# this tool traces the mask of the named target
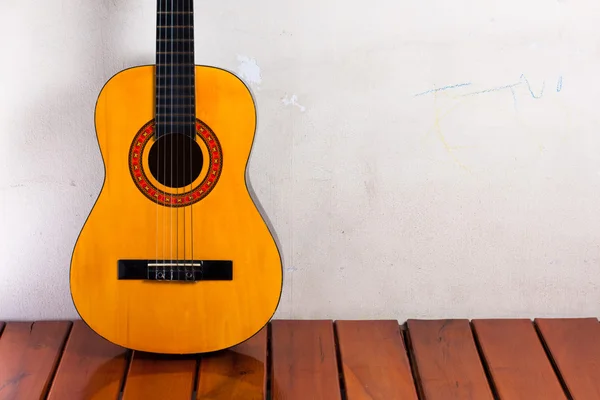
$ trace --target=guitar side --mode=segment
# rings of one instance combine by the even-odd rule
[[[154,66],[140,66],[121,71],[108,81],[98,97],[95,118],[97,137],[105,169],[105,179],[101,192],[80,233],[72,256],[70,278],[72,298],[80,316],[95,332],[112,342],[135,350],[163,353],[203,353],[231,347],[253,336],[271,319],[278,305],[282,288],[282,268],[280,255],[273,237],[249,194],[246,184],[246,168],[254,137],[256,118],[254,103],[246,86],[235,75],[217,68],[196,65],[196,105],[198,124],[198,140],[204,162],[198,179],[175,194],[159,197],[161,187],[148,171],[154,113]],[[119,260],[155,260],[226,260],[231,262],[231,279],[188,281],[160,281],[144,279],[119,279]]]

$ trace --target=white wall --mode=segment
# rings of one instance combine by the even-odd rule
[[[284,291],[277,318],[376,318],[600,315],[600,79],[599,7],[595,0],[418,1],[414,0],[334,1],[223,0],[196,2],[196,62],[216,65],[238,72],[251,86],[256,97],[260,123],[249,172],[252,184],[282,244],[286,271]],[[125,67],[154,62],[155,2],[148,0],[3,0],[0,9],[0,319],[75,318],[67,281],[72,247],[102,184],[102,165],[94,134],[93,110],[98,92],[109,77]]]

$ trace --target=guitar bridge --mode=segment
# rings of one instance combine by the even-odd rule
[[[137,280],[160,281],[185,282],[210,281],[231,281],[233,278],[232,261],[226,260],[150,260],[135,259],[133,260],[118,260],[118,280]]]

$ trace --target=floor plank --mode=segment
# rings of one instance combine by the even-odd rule
[[[43,399],[46,395],[71,326],[71,322],[65,321],[55,321],[49,322],[44,321],[35,323],[27,322],[8,322],[0,338],[0,399]]]
[[[332,321],[326,320],[273,320],[272,325],[272,339],[271,343],[272,363],[271,380],[273,400],[340,400],[341,396],[334,340],[333,325]]]
[[[596,318],[567,318],[563,319],[536,319],[535,321],[557,367],[571,395],[574,400],[585,400],[600,399],[600,324]]]
[[[525,319],[482,319],[473,321],[473,325],[492,378],[501,399],[522,400],[540,399],[550,400],[567,398],[554,371],[536,332],[532,321]]]
[[[417,400],[417,396],[413,378],[402,335],[398,322],[394,320],[353,321],[346,320],[336,322],[336,326],[347,399],[352,400],[391,400],[412,399]]]
[[[493,400],[493,394],[486,377],[484,368],[481,362],[468,319],[458,320],[407,320],[408,334],[422,392],[425,398],[429,400],[445,400],[464,399]]]
[[[138,352],[134,352],[126,379],[123,394],[123,400],[136,400],[140,399],[149,400],[162,400],[166,399],[173,400],[189,400],[192,396],[197,364],[197,359],[193,356],[180,356],[166,355]]]
[[[127,350],[109,342],[94,332],[83,322],[83,321],[79,320],[74,322],[70,335],[65,347],[64,352],[49,393],[48,400],[58,400],[67,399],[71,400],[116,399],[119,393],[127,364]]]
[[[267,334],[268,327],[264,327],[261,331],[248,340],[230,349],[212,354],[203,356],[200,362],[197,393],[197,400],[227,400],[231,399],[260,400],[264,399],[266,394]]]

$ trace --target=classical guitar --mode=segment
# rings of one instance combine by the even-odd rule
[[[138,66],[124,70],[111,77],[99,93],[95,111],[95,129],[105,171],[102,189],[82,228],[74,248],[70,269],[70,289],[77,312],[92,330],[109,341],[130,349],[150,352],[178,354],[211,352],[231,347],[250,338],[268,323],[278,306],[282,287],[282,266],[279,251],[271,233],[249,192],[246,179],[247,165],[255,134],[256,120],[255,105],[250,91],[237,76],[220,68],[196,65],[194,55],[193,0],[157,0],[156,65]]]

